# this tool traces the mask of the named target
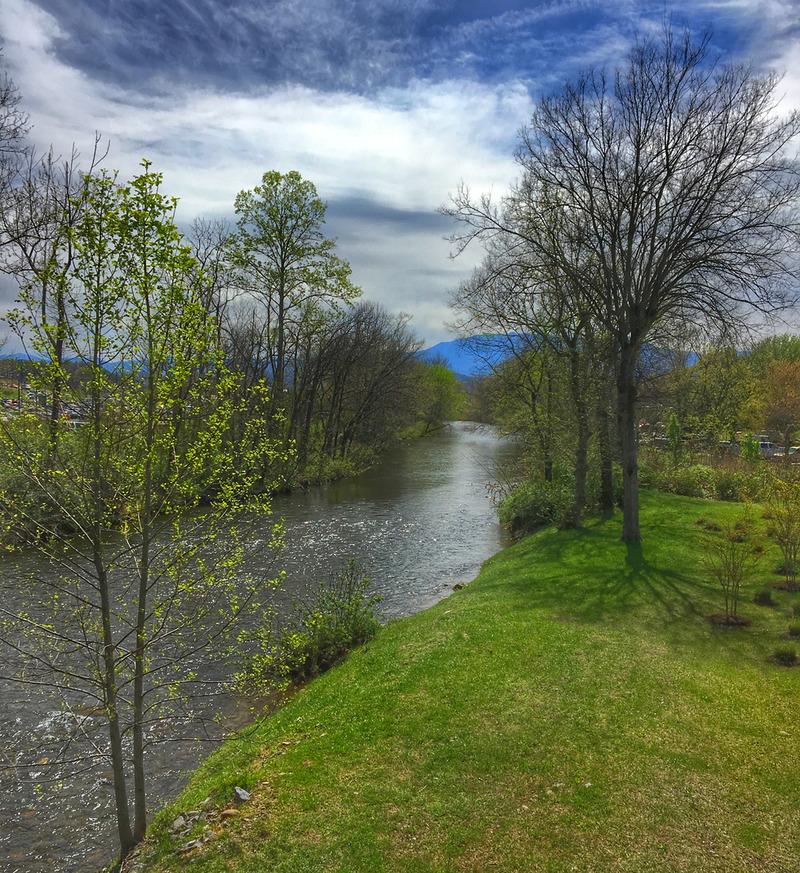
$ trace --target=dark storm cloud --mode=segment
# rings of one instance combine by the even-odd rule
[[[152,0],[37,0],[39,6],[55,17],[65,34],[57,47],[62,60],[106,81],[131,87],[153,76],[178,83],[206,83],[220,89],[292,83],[325,89],[361,90],[402,81],[412,72],[413,46],[425,29],[425,19],[434,3],[423,0],[352,0],[338,3],[326,0],[178,0],[157,3]]]
[[[159,94],[184,84],[206,85],[217,90],[242,90],[289,83],[320,89],[367,93],[385,86],[402,86],[415,77],[437,80],[462,77],[481,80],[561,78],[575,62],[615,49],[615,35],[625,31],[630,35],[643,15],[663,16],[663,4],[639,2],[635,20],[628,4],[597,0],[166,0],[33,0],[57,20],[63,34],[56,47],[60,60],[108,83],[140,90],[145,82]],[[680,13],[681,0],[673,5]]]
[[[429,232],[443,236],[452,228],[452,219],[432,210],[424,211],[397,209],[385,204],[361,197],[347,197],[333,199],[328,205],[327,223],[335,231],[335,227],[354,223],[363,227],[373,227],[377,225],[390,225],[398,232]]]

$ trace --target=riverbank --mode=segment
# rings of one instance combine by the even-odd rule
[[[797,724],[800,719],[800,668],[784,669],[765,659],[782,647],[796,595],[776,591],[776,607],[756,606],[751,598],[769,579],[778,554],[771,545],[758,575],[743,591],[741,612],[754,621],[750,629],[714,629],[703,618],[722,609],[722,595],[701,569],[700,515],[717,522],[740,516],[742,506],[645,492],[642,513],[644,547],[627,547],[619,541],[619,518],[593,522],[576,532],[541,531],[490,559],[475,582],[423,613],[388,625],[374,642],[304,689],[286,707],[213,755],[199,770],[180,799],[156,819],[147,848],[163,855],[149,860],[148,871],[181,870],[189,859],[195,871],[478,871],[776,871],[795,870],[800,856],[800,770],[796,765]],[[212,840],[182,855],[174,852],[191,837],[170,835],[170,824],[181,811],[199,807],[210,796],[208,808],[223,807],[226,813],[209,817]],[[249,800],[236,807],[231,799],[236,785],[251,792]]]

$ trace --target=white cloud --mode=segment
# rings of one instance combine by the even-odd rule
[[[6,56],[35,126],[33,136],[40,147],[68,152],[74,142],[83,147],[97,130],[111,142],[111,163],[127,176],[145,155],[165,174],[168,189],[183,198],[186,211],[205,212],[229,211],[236,191],[256,184],[265,169],[297,169],[314,182],[326,198],[353,192],[407,209],[436,208],[463,177],[477,188],[507,184],[514,173],[511,153],[516,132],[533,108],[526,87],[517,81],[495,86],[456,81],[433,84],[417,80],[405,89],[385,89],[373,97],[319,92],[305,87],[285,86],[262,92],[230,94],[184,89],[164,98],[110,89],[59,63],[51,46],[59,34],[54,20],[26,0],[6,0]]]
[[[164,99],[109,88],[60,63],[52,47],[59,34],[54,20],[26,0],[5,0],[6,59],[34,124],[33,136],[39,147],[68,154],[74,143],[86,154],[97,130],[112,145],[108,161],[125,179],[135,173],[140,159],[146,156],[165,177],[165,191],[181,198],[179,218],[231,214],[235,193],[258,183],[264,171],[297,169],[315,184],[324,200],[358,197],[410,212],[434,212],[464,178],[475,190],[504,189],[517,173],[511,156],[517,130],[528,118],[533,107],[528,91],[519,81],[493,86],[464,82],[412,82],[408,88],[384,89],[372,97],[320,92],[296,85],[239,94],[184,89]],[[340,245],[341,255],[350,261],[368,296],[394,309],[414,310],[416,328],[440,340],[447,292],[468,267],[467,260],[454,265],[447,260],[448,248],[439,236],[363,226],[348,251]],[[412,301],[428,301],[414,309]]]
[[[197,215],[230,215],[235,194],[258,183],[263,171],[296,169],[315,183],[322,198],[332,202],[358,198],[410,213],[433,212],[463,180],[475,191],[502,192],[518,174],[512,158],[518,128],[529,119],[533,106],[528,83],[513,79],[490,84],[455,78],[444,81],[411,80],[405,87],[385,87],[367,96],[288,85],[227,93],[156,80],[156,93],[141,93],[105,84],[61,62],[55,48],[63,37],[55,20],[29,0],[2,0],[2,31],[5,36],[5,57],[35,126],[32,134],[40,148],[70,153],[73,143],[86,154],[97,130],[111,143],[108,163],[129,178],[145,156],[165,175],[165,192],[181,197],[180,219],[187,222]],[[351,222],[341,234],[340,254],[352,262],[356,278],[371,298],[415,312],[417,328],[440,340],[447,293],[475,260],[447,261],[448,247],[430,227],[402,230],[389,219],[379,225]],[[796,4],[785,0],[757,3],[735,0],[720,11],[729,25],[751,26],[756,63],[767,62],[787,69],[784,89],[792,106],[800,106],[800,79]],[[554,34],[538,74],[542,83],[570,68],[618,60],[628,43],[630,27],[646,13],[655,21],[656,3],[629,1],[587,32]],[[677,2],[676,6],[698,15],[713,11],[714,2]],[[548,14],[581,8],[582,1],[547,6]],[[585,4],[600,9],[608,0]]]

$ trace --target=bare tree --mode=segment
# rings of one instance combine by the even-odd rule
[[[544,436],[553,429],[542,427],[538,401],[545,375],[551,376],[555,368],[563,371],[575,425],[574,498],[572,510],[565,524],[576,527],[580,523],[586,500],[587,462],[593,415],[599,404],[600,381],[608,355],[608,346],[580,287],[573,284],[574,273],[565,273],[556,262],[551,265],[536,264],[524,239],[505,232],[489,241],[487,257],[468,282],[452,296],[452,304],[458,314],[457,327],[466,336],[476,333],[503,336],[506,351],[520,366],[497,369],[505,378],[517,372],[528,384],[527,401],[535,431],[539,431],[546,479],[550,478],[548,464],[552,466],[551,451]],[[538,231],[552,235],[558,232],[551,226]],[[537,369],[540,376],[531,381]],[[583,257],[576,248],[575,257]]]
[[[320,351],[321,360],[318,414],[323,423],[324,450],[330,454],[345,457],[355,442],[381,447],[393,438],[398,428],[408,423],[406,416],[412,416],[415,395],[413,374],[419,343],[409,328],[409,316],[404,314],[392,315],[375,303],[361,302],[351,309],[340,314],[329,323],[326,340]]]
[[[227,246],[231,233],[231,229],[227,221],[222,219],[212,220],[198,218],[192,224],[187,235],[199,271],[202,275],[206,296],[206,310],[213,315],[219,330],[222,331],[228,303],[233,295],[233,269],[227,257]],[[221,332],[217,339],[221,342]]]
[[[5,208],[0,216],[0,232],[7,243],[3,259],[3,270],[14,276],[20,288],[20,293],[38,329],[49,336],[49,343],[58,366],[52,384],[48,387],[50,395],[51,443],[54,448],[59,433],[57,423],[62,414],[62,395],[64,386],[59,375],[67,330],[67,283],[64,278],[70,271],[75,254],[71,231],[79,220],[86,199],[82,196],[86,178],[95,171],[107,154],[107,148],[102,148],[100,137],[96,136],[88,167],[83,170],[79,167],[79,152],[74,148],[69,158],[59,158],[51,151],[39,158],[32,152],[27,153],[25,163],[18,164],[15,183],[7,193]]]
[[[20,107],[21,97],[12,79],[4,70],[0,76],[0,211],[5,209],[7,195],[12,191],[17,172],[31,148],[25,140],[29,129],[28,116]]]
[[[541,100],[529,124],[522,131],[516,157],[523,170],[521,181],[498,209],[487,196],[476,202],[463,187],[447,211],[465,223],[457,239],[463,247],[473,238],[509,233],[525,241],[533,267],[552,272],[554,265],[584,296],[585,304],[616,345],[617,409],[624,483],[623,541],[640,541],[636,434],[637,364],[642,347],[664,321],[736,323],[753,311],[770,313],[795,301],[799,228],[796,207],[800,181],[796,156],[788,154],[791,141],[800,131],[800,114],[776,118],[778,76],[757,74],[749,67],[719,63],[709,57],[709,33],[695,44],[687,31],[679,39],[666,27],[660,39],[640,39],[629,54],[627,64],[610,79],[602,72],[590,71],[552,97]],[[558,236],[541,231],[552,225],[559,228]],[[586,257],[575,258],[578,247]]]

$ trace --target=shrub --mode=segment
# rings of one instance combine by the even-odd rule
[[[764,590],[757,592],[753,598],[753,602],[757,605],[770,607],[776,605],[769,590],[764,589]]]
[[[776,651],[772,657],[772,660],[781,665],[787,667],[796,665],[798,661],[797,652],[793,649],[781,649]]]
[[[668,476],[654,466],[647,462],[640,460],[638,470],[639,480],[639,484],[641,488],[656,490],[671,490],[667,488]]]
[[[639,462],[639,483],[642,488],[667,491],[688,496],[710,498],[729,501],[744,501],[759,502],[767,497],[772,487],[772,468],[766,464],[744,464],[738,459],[728,458],[712,466],[705,464],[697,464],[681,467],[677,467],[670,463],[667,453],[644,447]]]
[[[283,653],[292,677],[305,678],[316,675],[334,665],[351,649],[371,640],[380,626],[374,609],[383,597],[368,591],[371,583],[357,563],[351,560],[345,569],[330,582],[321,584],[311,604],[295,603],[298,616],[288,627]]]
[[[800,625],[789,625],[787,635],[791,638],[795,639],[800,638]]]
[[[356,562],[352,559],[345,568],[329,582],[321,582],[310,603],[295,601],[295,617],[280,629],[273,625],[261,629],[256,635],[260,647],[234,680],[240,690],[254,690],[261,693],[286,686],[290,680],[309,678],[324,671],[339,661],[353,648],[372,640],[380,626],[375,607],[383,598],[369,591],[370,582]]]
[[[668,490],[678,494],[691,497],[710,498],[716,497],[717,488],[715,471],[708,466],[697,464],[689,467],[674,470],[668,481]]]
[[[800,603],[795,603],[792,608],[792,615],[796,617],[800,616]]]
[[[755,438],[753,434],[747,433],[741,442],[740,449],[740,455],[743,460],[752,463],[757,462],[761,459],[760,446],[759,441]]]
[[[741,500],[749,494],[749,490],[748,474],[742,471],[726,469],[720,469],[715,471],[716,475],[716,496],[718,500],[735,502]]]
[[[560,524],[567,518],[573,503],[573,492],[572,483],[564,477],[557,475],[552,482],[541,481],[525,482],[519,485],[501,502],[498,512],[501,523],[509,526],[514,533],[524,533],[549,524]]]

